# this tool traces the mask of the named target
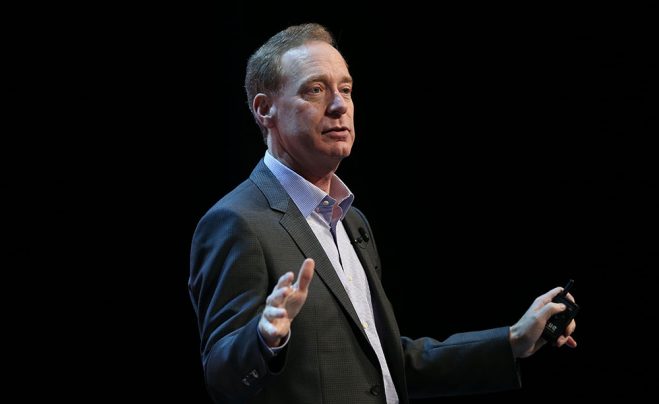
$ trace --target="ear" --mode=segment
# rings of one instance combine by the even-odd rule
[[[258,93],[254,98],[252,106],[255,116],[259,123],[266,128],[270,128],[274,126],[274,114],[276,111],[276,107],[272,103],[271,98],[267,95],[263,93]]]

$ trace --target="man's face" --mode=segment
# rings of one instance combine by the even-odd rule
[[[312,42],[290,50],[282,56],[283,78],[282,88],[272,99],[274,126],[271,130],[272,141],[279,156],[285,159],[289,166],[303,175],[308,172],[316,173],[320,170],[337,167],[339,162],[350,154],[355,137],[353,120],[354,108],[351,97],[352,87],[352,80],[345,61],[336,49],[324,42]]]

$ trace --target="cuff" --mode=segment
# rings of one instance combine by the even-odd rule
[[[286,347],[290,339],[291,332],[289,331],[288,335],[286,336],[285,340],[282,345],[273,348],[268,346],[265,342],[263,337],[257,327],[257,332],[260,344],[261,350],[266,359],[271,359],[273,358]]]

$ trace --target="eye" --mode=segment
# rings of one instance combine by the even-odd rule
[[[310,88],[310,93],[315,94],[320,94],[322,92],[322,88],[319,86],[315,86]]]
[[[350,95],[352,91],[352,88],[347,86],[342,88],[340,90],[343,94]]]

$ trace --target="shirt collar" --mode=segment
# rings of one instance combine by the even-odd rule
[[[329,195],[319,188],[305,179],[275,158],[267,150],[264,157],[264,163],[276,177],[298,208],[305,218],[309,217],[314,210],[326,199],[332,202],[338,203],[342,210],[341,220],[345,217],[354,200],[354,196],[342,180],[334,173],[331,182]]]

